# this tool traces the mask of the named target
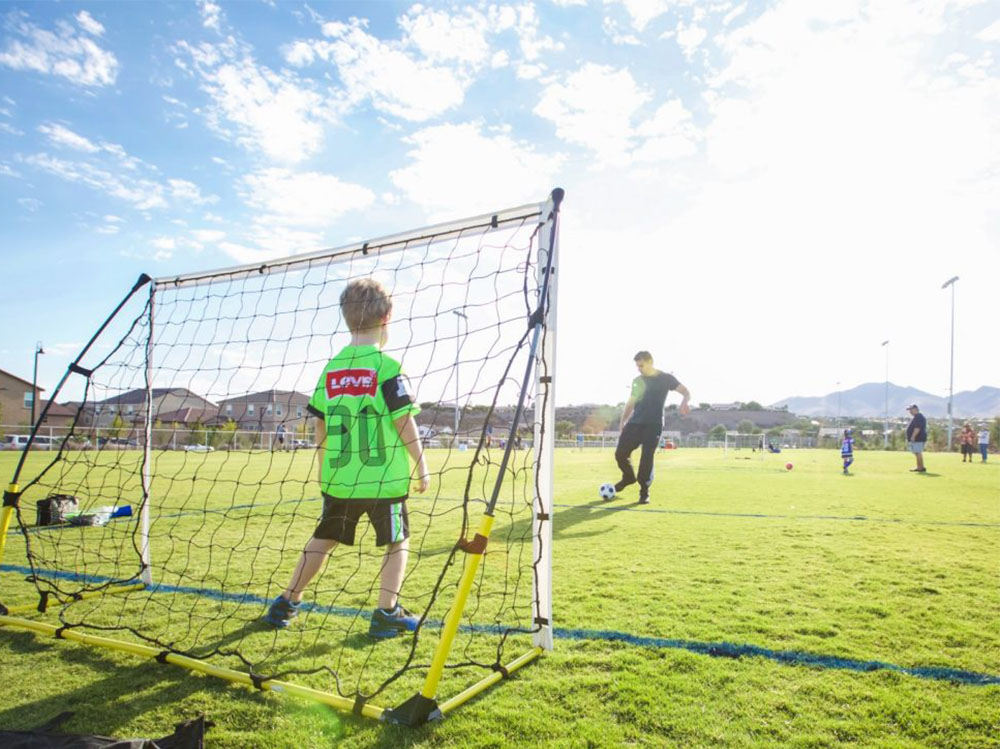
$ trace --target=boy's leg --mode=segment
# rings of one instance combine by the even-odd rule
[[[640,485],[640,501],[644,500],[648,500],[649,490],[653,479],[654,471],[654,462],[656,450],[659,443],[660,434],[658,429],[652,429],[645,437],[642,443],[638,476],[638,480]]]
[[[293,603],[298,603],[302,600],[304,590],[322,567],[330,553],[337,546],[338,542],[334,540],[312,537],[304,549],[294,572],[288,585],[282,594],[285,599]]]
[[[391,638],[403,633],[415,631],[419,623],[419,616],[411,613],[399,604],[398,597],[405,575],[408,553],[409,524],[405,501],[390,503],[374,500],[369,514],[376,531],[376,545],[386,548],[381,573],[378,606],[372,614],[369,629],[369,635],[376,638]]]
[[[408,557],[408,538],[398,543],[390,543],[387,547],[383,561],[381,576],[381,585],[378,602],[379,608],[388,611],[393,610],[396,606],[405,573]]]
[[[636,476],[630,458],[631,454],[640,444],[638,431],[633,425],[627,424],[621,433],[615,453],[616,462],[622,473],[622,478],[615,486],[616,491],[620,491],[626,487],[636,482]]]

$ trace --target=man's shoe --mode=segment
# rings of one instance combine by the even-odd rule
[[[647,496],[642,497],[642,496],[638,499],[638,504],[643,505],[649,504],[651,499]]]
[[[926,468],[918,468],[920,469],[916,469],[916,472],[920,472],[921,473],[926,472]]]
[[[371,617],[369,632],[369,636],[380,639],[385,639],[394,637],[401,633],[408,631],[415,631],[419,622],[419,618],[397,603],[396,607],[390,611],[379,608],[375,609]]]
[[[287,599],[282,595],[279,595],[272,603],[262,620],[276,628],[286,628],[297,615],[301,604],[292,602]]]

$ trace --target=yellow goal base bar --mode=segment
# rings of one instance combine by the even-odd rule
[[[279,680],[264,680],[243,672],[211,665],[197,659],[160,650],[153,647],[84,633],[50,624],[7,615],[0,615],[0,627],[10,627],[94,646],[127,653],[141,657],[151,658],[249,687],[297,696],[327,705],[343,712],[356,714],[382,721],[385,709],[369,703],[358,704],[349,698]],[[439,710],[442,715],[460,706],[510,674],[537,658],[544,650],[534,646],[531,650],[440,705]]]

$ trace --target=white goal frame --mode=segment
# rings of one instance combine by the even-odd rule
[[[752,434],[733,432],[727,432],[723,444],[724,457],[729,457],[737,450],[743,451],[747,450],[763,459],[766,450],[767,440],[766,434],[762,432],[758,434]]]

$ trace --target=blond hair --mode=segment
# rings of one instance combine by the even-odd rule
[[[341,312],[351,332],[357,332],[377,328],[390,315],[392,308],[392,302],[389,295],[380,283],[372,279],[358,279],[350,282],[340,296]]]

